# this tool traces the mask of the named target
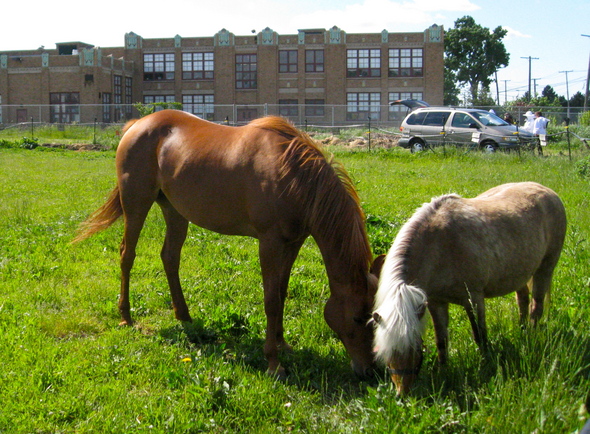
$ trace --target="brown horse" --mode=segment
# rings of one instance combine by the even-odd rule
[[[448,303],[454,303],[463,306],[470,320],[475,340],[483,351],[488,345],[483,299],[503,295],[516,291],[521,323],[526,324],[529,313],[529,286],[532,280],[531,321],[535,324],[542,315],[545,296],[550,289],[553,272],[561,253],[566,231],[566,216],[564,206],[555,192],[536,183],[526,182],[501,185],[471,199],[465,199],[453,194],[439,197],[422,206],[401,229],[382,266],[374,313],[376,358],[386,364],[399,394],[406,394],[419,371],[422,358],[422,336],[425,324],[425,311],[427,307],[433,320],[439,362],[443,364],[447,361],[448,321]]]
[[[279,117],[264,117],[241,127],[223,126],[203,120],[182,111],[164,110],[129,123],[117,149],[116,160],[118,182],[106,203],[87,219],[75,241],[84,239],[114,223],[122,215],[124,219],[124,233],[121,245],[121,289],[119,305],[123,325],[131,325],[129,282],[139,235],[150,208],[156,201],[162,210],[167,228],[161,256],[168,281],[176,318],[181,321],[192,321],[183,295],[178,274],[181,248],[185,240],[189,222],[221,234],[249,236],[258,239],[267,326],[264,352],[269,364],[268,372],[282,377],[285,373],[279,362],[278,350],[289,347],[283,336],[283,315],[288,283],[292,266],[305,239],[311,234],[317,243],[325,263],[331,293],[324,310],[325,320],[341,339],[351,358],[354,371],[360,375],[367,375],[373,367],[372,341],[373,329],[368,325],[378,279],[369,273],[371,251],[357,194],[344,168],[330,163],[310,138]]]

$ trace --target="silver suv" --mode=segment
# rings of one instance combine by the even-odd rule
[[[533,140],[533,136],[527,132],[518,130],[516,126],[509,124],[494,114],[484,110],[470,109],[426,107],[417,109],[406,116],[402,123],[400,128],[402,135],[398,143],[400,147],[408,148],[413,152],[421,151],[429,147],[450,143],[471,147],[476,147],[488,152],[494,152],[498,149],[506,149],[515,148],[524,143],[528,144]]]

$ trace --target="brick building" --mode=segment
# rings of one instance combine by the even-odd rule
[[[184,110],[213,121],[243,122],[267,114],[280,114],[299,122],[328,124],[364,122],[368,119],[378,122],[398,121],[405,111],[398,106],[389,107],[389,102],[399,99],[422,99],[439,106],[443,101],[443,28],[434,24],[423,32],[399,33],[348,34],[339,28],[299,30],[298,34],[281,35],[268,28],[256,34],[237,36],[224,29],[210,37],[146,39],[132,32],[125,35],[124,47],[101,48],[81,42],[57,43],[56,49],[0,52],[0,123],[24,122],[31,119],[47,122],[118,122],[136,115],[132,103],[181,102]]]

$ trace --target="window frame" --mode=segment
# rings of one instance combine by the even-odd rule
[[[240,53],[235,55],[235,86],[236,90],[257,90],[257,53]]]
[[[349,78],[374,78],[381,77],[381,49],[375,48],[364,48],[362,49],[347,49],[347,53],[346,76]]]
[[[390,48],[388,52],[389,56],[388,63],[388,77],[424,77],[424,52],[423,48]]]
[[[381,109],[381,92],[347,92],[347,100],[346,121],[364,121],[370,119],[375,120],[380,119]]]
[[[80,92],[52,92],[49,94],[50,100],[50,123],[65,123],[80,122]]]
[[[182,62],[181,61],[182,77],[183,80],[214,80],[214,71],[215,65],[214,52],[210,51],[205,51],[203,52],[183,52],[181,56]]]
[[[290,118],[299,117],[299,103],[297,99],[279,99],[279,106],[278,110],[280,116],[288,117]]]
[[[325,99],[305,99],[305,117],[325,117]]]
[[[187,112],[208,120],[213,120],[215,109],[214,94],[191,94],[182,96],[182,103],[183,111]]]
[[[325,58],[324,49],[305,49],[305,73],[321,73],[325,72]]]
[[[279,73],[298,73],[298,50],[279,50],[278,56],[279,60]]]
[[[175,65],[175,57],[174,53],[143,53],[143,81],[174,81]]]

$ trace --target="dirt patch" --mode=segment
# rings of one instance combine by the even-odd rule
[[[104,145],[96,144],[79,143],[77,144],[54,144],[46,143],[39,146],[50,148],[54,148],[71,150],[80,151],[104,151],[110,149]]]
[[[353,148],[369,147],[369,138],[368,135],[364,137],[356,137],[345,140],[336,136],[330,136],[318,141],[325,146],[332,146],[336,145],[341,146],[345,146]],[[399,140],[398,136],[382,134],[383,133],[371,134],[370,145],[372,149],[377,147],[388,148],[396,147]]]

